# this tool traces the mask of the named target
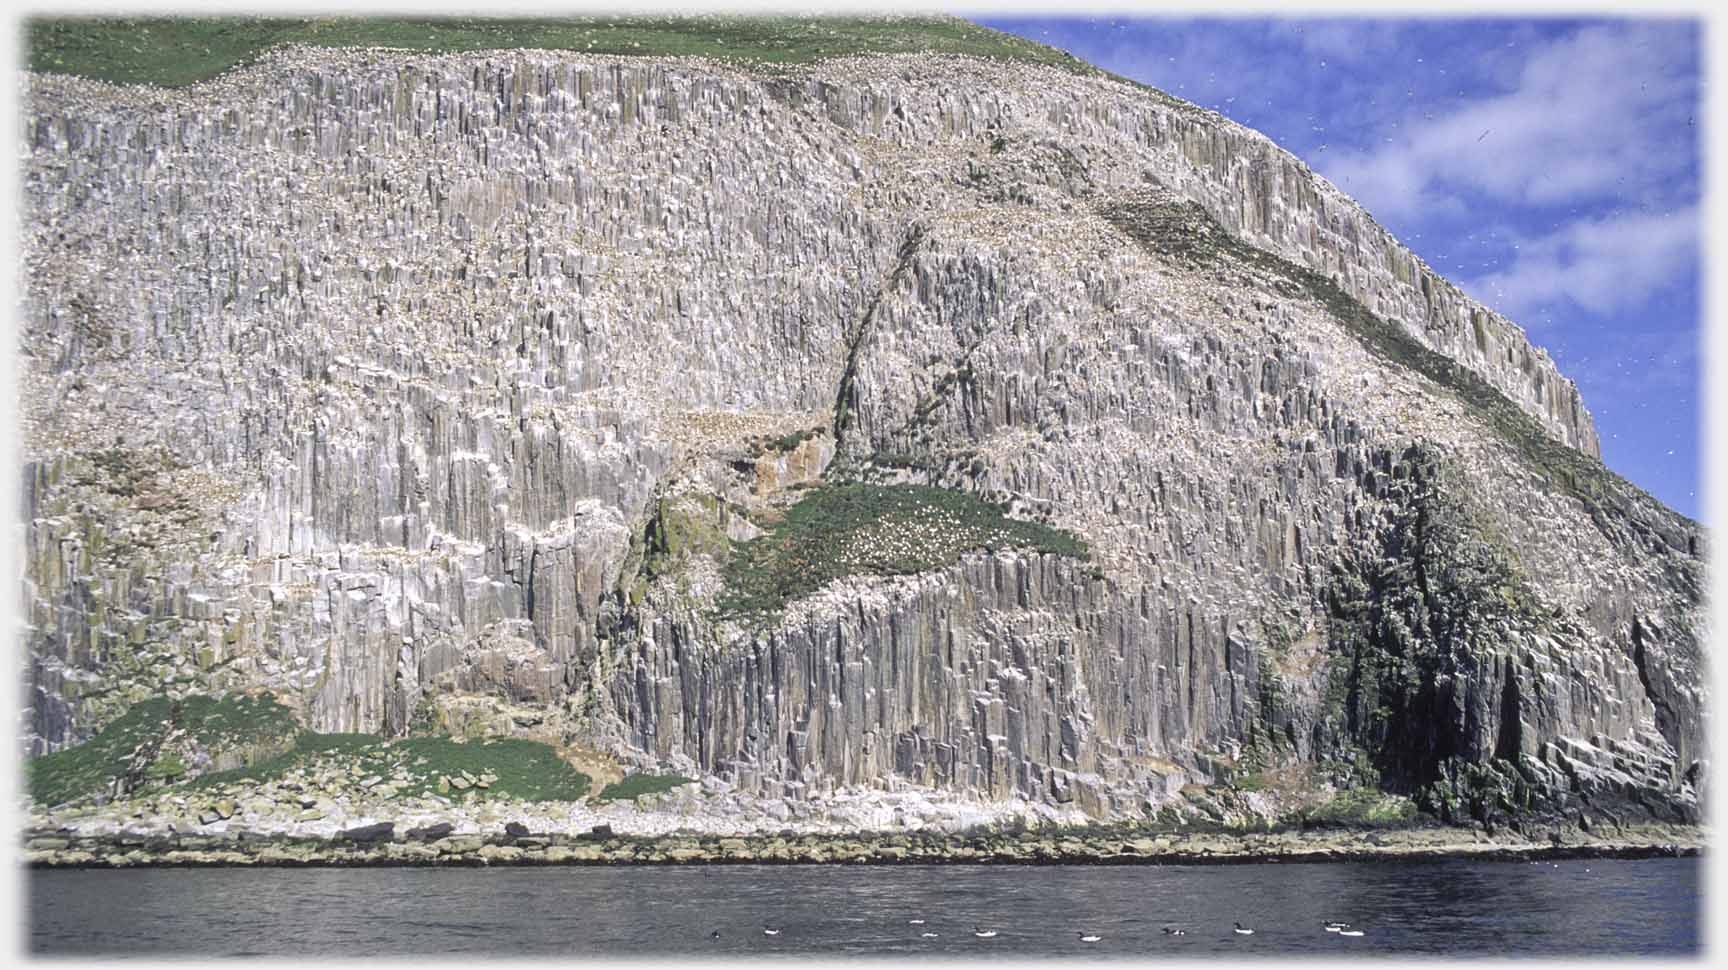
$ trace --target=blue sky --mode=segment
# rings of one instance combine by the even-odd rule
[[[1099,16],[1088,18],[973,17],[979,23],[1066,49],[1087,61],[1210,108],[1266,134],[1331,180],[1444,276],[1523,327],[1578,384],[1599,429],[1607,465],[1685,515],[1700,517],[1701,393],[1700,191],[1702,27],[1693,19],[1164,19]]]

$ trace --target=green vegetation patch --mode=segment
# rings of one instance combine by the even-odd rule
[[[673,498],[659,498],[644,533],[645,568],[650,578],[670,571],[673,565],[697,554],[724,555],[728,547],[725,523],[730,511],[719,497],[702,494],[689,494]]]
[[[591,780],[559,757],[552,745],[514,737],[457,741],[447,737],[420,737],[392,740],[369,734],[326,734],[302,733],[293,751],[239,770],[201,776],[194,784],[200,786],[278,781],[298,774],[302,779],[328,779],[335,788],[354,787],[374,775],[393,789],[397,798],[433,794],[459,795],[465,790],[480,798],[511,798],[526,801],[575,801],[587,796]],[[485,785],[451,786],[445,779],[462,778],[465,771],[472,779],[493,779]]]
[[[606,786],[595,799],[598,802],[633,799],[646,794],[655,794],[671,790],[679,786],[691,783],[695,780],[676,775],[631,774],[619,781]]]
[[[1230,784],[1237,789],[1243,791],[1265,791],[1268,787],[1267,777],[1261,772],[1256,771],[1237,776],[1230,780]]]
[[[762,536],[736,547],[722,569],[727,586],[718,603],[724,615],[765,617],[779,613],[785,605],[842,577],[908,575],[947,567],[968,551],[1016,548],[1086,559],[1089,553],[1083,540],[1059,528],[1007,518],[1004,508],[964,492],[918,485],[884,486],[852,483],[824,485],[806,495]]]
[[[32,799],[43,805],[58,805],[104,791],[117,779],[126,775],[133,751],[158,739],[165,733],[170,701],[158,696],[135,705],[84,743],[28,760],[25,766],[26,784]]]
[[[232,694],[221,698],[199,695],[176,699],[160,696],[137,703],[83,743],[27,761],[26,781],[31,797],[42,805],[57,805],[109,791],[118,779],[127,787],[137,787],[148,781],[164,781],[182,776],[189,770],[179,749],[184,740],[195,742],[213,754],[262,751],[287,744],[300,730],[291,712],[269,695]],[[164,745],[171,736],[177,743]]]
[[[1302,825],[1309,827],[1339,826],[1344,827],[1368,827],[1405,825],[1417,821],[1420,815],[1417,805],[1408,797],[1365,788],[1347,790],[1339,793],[1326,802],[1302,812],[1299,817]]]
[[[1104,73],[1064,51],[951,17],[796,17],[704,16],[696,17],[436,18],[264,18],[260,17],[36,18],[25,23],[26,64],[31,71],[72,74],[115,83],[182,87],[253,61],[271,48],[295,44],[329,47],[380,47],[439,53],[522,48],[637,56],[694,56],[756,66],[791,65],[863,53],[945,53],[1049,65],[1088,75]]]
[[[676,575],[683,570],[692,556],[705,555],[723,561],[731,549],[726,527],[730,516],[743,514],[715,495],[690,493],[657,500],[643,530],[631,538],[631,546],[621,577],[632,602],[640,602],[648,584],[663,577]]]
[[[794,451],[805,442],[821,435],[828,428],[819,426],[774,437],[762,437],[755,442],[756,454],[760,455],[769,452],[780,454]]]
[[[222,698],[194,695],[182,699],[176,712],[175,725],[184,730],[199,743],[211,749],[228,749],[272,742],[297,735],[301,730],[292,712],[267,694],[254,695],[232,694]]]

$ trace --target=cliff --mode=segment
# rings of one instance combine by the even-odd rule
[[[1540,811],[1693,818],[1704,779],[1702,532],[1603,467],[1579,392],[1515,325],[1463,296],[1299,160],[1227,119],[1121,81],[1036,65],[932,54],[840,58],[770,71],[690,58],[645,59],[527,50],[448,55],[293,48],[182,92],[26,75],[21,349],[30,751],[67,747],[153,695],[270,691],[317,732],[516,734],[596,751],[626,766],[675,768],[767,798],[904,786],[1143,818],[1215,782],[1312,792],[1380,785],[1449,818]]]

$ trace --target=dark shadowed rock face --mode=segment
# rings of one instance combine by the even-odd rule
[[[410,829],[407,834],[410,839],[425,841],[434,841],[444,838],[453,832],[454,826],[448,822]]]
[[[395,824],[388,822],[381,822],[347,829],[338,834],[341,839],[358,843],[370,843],[382,841],[391,841]]]
[[[911,785],[1138,818],[1206,783],[1296,777],[1300,791],[1378,784],[1450,817],[1591,811],[1689,818],[1704,779],[1701,531],[1604,469],[1577,389],[1513,326],[1437,277],[1338,191],[1253,131],[1115,82],[960,58],[890,57],[833,61],[772,79],[693,61],[650,62],[524,52],[440,57],[296,51],[176,94],[34,75],[24,100],[26,297],[22,333],[30,744],[38,752],[76,741],[164,682],[192,691],[269,688],[316,730],[404,732],[426,720],[586,744],[628,763],[674,766],[772,797]],[[862,512],[808,549],[789,538],[799,500],[840,482],[911,483],[971,494],[1085,549],[970,548],[958,504]],[[734,609],[750,541],[759,552],[865,563],[812,595],[758,609]]]

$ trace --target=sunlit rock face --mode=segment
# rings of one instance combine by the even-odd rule
[[[626,761],[678,765],[770,797],[913,785],[1136,817],[1180,798],[1182,787],[1292,764],[1325,783],[1419,789],[1447,812],[1592,803],[1684,816],[1702,782],[1702,538],[1696,525],[1599,469],[1595,430],[1574,386],[1522,332],[1435,275],[1346,197],[1259,134],[1146,89],[1029,66],[918,56],[838,60],[772,77],[707,63],[528,52],[451,56],[291,50],[223,79],[176,93],[30,75],[23,105],[25,295],[21,330],[29,749],[73,743],[149,693],[269,688],[319,731],[406,732],[416,717],[491,697],[499,714],[479,727],[593,745]],[[765,619],[724,614],[728,549],[762,535],[810,487],[849,478],[922,483],[973,493],[1083,538],[1089,557],[985,549],[916,576],[845,578]]]

